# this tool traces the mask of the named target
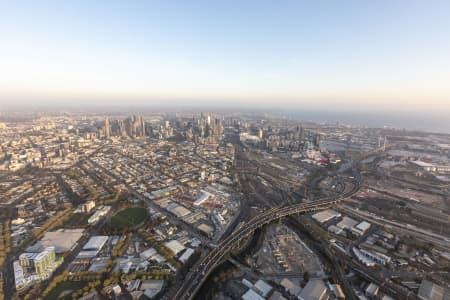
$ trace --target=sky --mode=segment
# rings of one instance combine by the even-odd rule
[[[450,1],[397,1],[393,0],[377,1],[264,1],[163,0],[159,1],[83,1],[0,1],[0,107],[36,105],[128,105],[142,106],[160,104],[189,106],[201,104],[318,109],[336,109],[356,111],[404,111],[450,113]]]

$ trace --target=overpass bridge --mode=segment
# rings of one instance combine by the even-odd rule
[[[257,229],[272,222],[291,215],[300,214],[304,214],[328,208],[352,196],[359,191],[361,183],[361,176],[358,166],[365,159],[372,155],[378,154],[382,147],[380,147],[355,159],[352,164],[353,181],[353,187],[350,191],[344,192],[338,197],[318,199],[312,203],[303,203],[284,206],[277,206],[267,210],[256,216],[222,241],[211,251],[196,264],[187,275],[182,284],[172,299],[189,300],[193,299],[210,273],[220,264],[233,249],[238,249],[242,241],[249,237]],[[395,146],[390,144],[388,147],[383,147],[383,150]]]
[[[212,272],[216,266],[220,264],[233,249],[238,249],[244,240],[253,234],[254,231],[272,222],[291,215],[299,214],[303,214],[325,209],[342,201],[348,198],[354,194],[359,190],[360,182],[359,178],[354,181],[354,187],[349,191],[339,197],[331,199],[320,199],[312,203],[304,203],[285,206],[278,206],[267,210],[256,216],[222,241],[211,251],[195,266],[191,270],[186,277],[182,285],[173,298],[182,300],[193,299],[196,294],[208,276]]]

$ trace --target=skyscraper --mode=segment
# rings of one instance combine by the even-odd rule
[[[109,119],[107,116],[105,119],[104,130],[105,136],[106,138],[110,138],[110,126]]]

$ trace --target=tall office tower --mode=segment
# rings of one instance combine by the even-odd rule
[[[205,137],[205,127],[203,123],[202,122],[199,126],[200,137],[203,137],[201,138]]]
[[[110,126],[109,119],[107,116],[105,119],[104,130],[105,136],[106,138],[110,138],[110,134],[111,134],[110,130],[111,130]]]
[[[299,135],[300,141],[304,141],[305,137],[305,132],[303,127],[300,127],[300,137]]]
[[[130,123],[130,136],[134,138],[138,135],[137,134],[136,130],[138,126],[138,119],[136,115],[132,115]]]
[[[132,118],[127,118],[124,123],[125,124],[125,128],[127,133],[127,136],[132,137],[134,137],[133,122]]]
[[[140,129],[139,116],[137,115],[132,115],[132,116],[126,119],[125,122],[127,133],[129,137],[135,138],[139,136]]]
[[[258,134],[258,136],[261,140],[263,137],[263,132],[264,134],[263,128],[260,128]]]
[[[316,147],[319,147],[321,138],[320,135],[321,134],[316,134],[315,137],[314,143]]]
[[[141,135],[141,136],[145,136],[147,135],[146,132],[146,125],[144,120],[141,114],[140,119]]]
[[[195,127],[197,126],[196,122],[196,118],[194,113],[192,116],[192,126]]]
[[[131,118],[126,118],[123,122],[124,133],[123,136],[133,137],[132,136],[132,124]]]
[[[119,120],[118,129],[119,131],[119,135],[123,137],[125,137],[127,135],[125,126],[125,122],[123,120]]]
[[[300,138],[300,127],[298,126],[296,126],[294,133],[294,138],[295,140],[299,140]]]

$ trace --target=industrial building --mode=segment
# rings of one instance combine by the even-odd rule
[[[144,295],[150,299],[152,299],[156,297],[162,290],[164,286],[164,280],[143,280],[141,284],[139,289],[143,291],[144,291]]]
[[[195,251],[191,248],[187,248],[185,252],[180,256],[179,261],[183,263],[186,263]]]
[[[420,286],[418,293],[418,297],[422,300],[445,300],[450,299],[450,289],[446,287],[436,284],[428,280],[423,280]]]
[[[176,255],[185,249],[185,248],[181,243],[176,240],[172,240],[165,243],[163,244],[168,248]]]
[[[103,247],[107,241],[109,237],[107,236],[92,236],[83,248],[83,250],[90,251],[96,250],[100,251]]]
[[[266,299],[262,297],[257,293],[254,290],[250,289],[246,292],[246,293],[242,295],[241,299],[244,300],[264,300]]]
[[[98,254],[104,246],[107,241],[108,241],[109,237],[107,236],[92,236],[87,243],[83,246],[82,251],[78,254],[77,258],[91,258],[97,256]]]
[[[94,224],[97,223],[100,219],[100,218],[104,216],[110,211],[111,207],[112,206],[102,206],[96,211],[95,212],[88,220],[89,225],[90,224]]]
[[[343,221],[338,222],[336,226],[344,230],[350,230],[358,224],[358,221],[355,220],[349,217],[345,216],[344,216],[342,220]]]
[[[194,205],[197,206],[201,205],[202,203],[206,201],[213,196],[212,194],[203,190],[201,190],[202,194],[200,197],[195,200]]]
[[[38,252],[42,251],[46,248],[51,246],[55,247],[55,254],[61,254],[70,251],[75,247],[77,243],[84,233],[84,229],[61,229],[54,231],[50,232],[46,232],[42,239],[37,242],[31,247],[27,248],[27,252]]]
[[[249,281],[243,278],[242,283],[250,289],[245,293],[242,295],[241,299],[246,300],[255,300],[266,299],[266,297],[270,294],[273,289],[273,287],[264,281],[260,279],[254,284],[253,284]]]
[[[341,214],[333,210],[329,209],[318,212],[311,217],[321,224],[325,223],[332,220],[336,218],[340,218],[341,216]]]
[[[325,284],[322,280],[318,279],[316,280],[310,280],[302,290],[298,296],[299,300],[323,300],[328,298],[328,292],[327,288]]]

